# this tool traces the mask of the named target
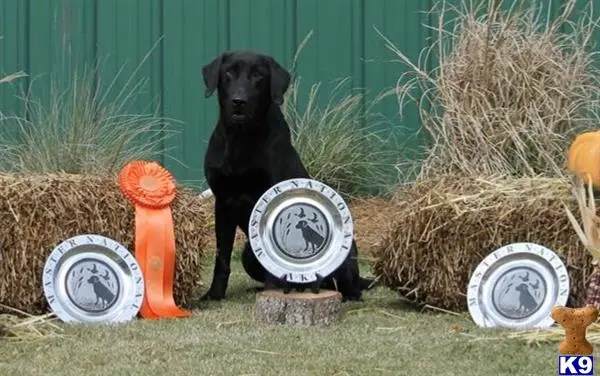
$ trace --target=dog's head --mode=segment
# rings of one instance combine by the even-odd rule
[[[203,77],[206,89],[205,96],[209,98],[217,89],[222,115],[228,123],[237,123],[242,124],[258,118],[264,115],[272,103],[279,105],[283,103],[283,96],[290,83],[290,74],[270,56],[246,51],[232,51],[223,53],[202,68]]]
[[[515,287],[515,291],[516,290],[520,292],[524,292],[528,290],[528,288],[527,284],[523,283]]]
[[[93,284],[95,284],[99,282],[99,280],[98,276],[91,276],[88,280],[87,282]]]
[[[295,228],[300,229],[307,227],[307,222],[303,220],[299,220],[295,227]]]

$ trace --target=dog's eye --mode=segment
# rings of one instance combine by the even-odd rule
[[[253,78],[257,79],[262,78],[262,74],[261,73],[257,71],[253,71],[252,74],[252,78]]]

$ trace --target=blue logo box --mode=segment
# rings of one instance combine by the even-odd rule
[[[583,376],[594,375],[594,359],[593,355],[585,356],[559,355],[558,358],[558,376]]]

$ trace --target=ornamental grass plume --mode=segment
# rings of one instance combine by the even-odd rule
[[[539,6],[539,2],[511,2],[499,1],[479,2],[479,7],[461,6],[455,7],[444,1],[438,4],[439,17],[437,25],[432,27],[438,35],[432,46],[422,52],[421,56],[434,56],[440,63],[435,69],[428,71],[414,63],[388,39],[384,37],[387,46],[410,70],[398,79],[396,91],[400,107],[408,100],[417,101],[423,126],[431,138],[420,172],[420,178],[446,173],[458,173],[474,176],[543,176],[565,177],[565,152],[574,135],[586,129],[596,128],[600,121],[600,71],[594,65],[596,52],[591,48],[597,23],[592,17],[591,2],[582,13],[575,13],[576,0],[567,0],[559,15],[552,20]]]

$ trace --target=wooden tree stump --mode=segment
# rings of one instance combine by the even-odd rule
[[[342,315],[342,296],[338,291],[322,290],[317,294],[309,292],[292,292],[285,294],[279,290],[268,290],[257,293],[256,298],[255,314],[257,321],[266,324],[279,324],[301,326],[326,326],[331,324],[340,320]]]

